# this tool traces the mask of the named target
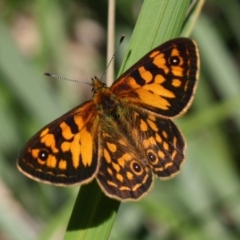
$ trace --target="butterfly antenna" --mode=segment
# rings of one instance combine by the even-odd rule
[[[101,83],[102,81],[102,79],[106,73],[110,65],[114,58],[117,51],[119,47],[123,41],[125,37],[125,35],[122,35],[117,46],[114,51],[113,55],[108,64],[100,79]]]
[[[46,72],[42,73],[47,76],[56,78],[68,81],[70,81],[78,83],[82,83],[90,85],[93,85],[91,83],[87,82],[80,81],[73,79],[71,79],[63,77],[53,74]]]

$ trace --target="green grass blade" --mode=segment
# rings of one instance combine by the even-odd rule
[[[87,185],[82,186],[76,200],[69,223],[67,230],[67,233],[64,239],[66,240],[81,239],[108,239],[109,234],[117,212],[120,204],[120,202],[112,199],[107,198],[102,192],[95,181]]]
[[[172,38],[179,36],[186,14],[190,1],[186,0],[176,1],[171,0],[169,1],[165,1],[144,1],[141,11],[139,15],[137,23],[135,27],[130,41],[128,50],[125,58],[122,65],[120,72],[121,73],[126,70],[130,67],[145,54],[150,50],[164,42]]]
[[[132,36],[126,56],[121,68],[120,73],[126,70],[148,51],[167,40],[179,35],[183,24],[190,1],[189,0],[173,1],[165,0],[161,1],[157,0],[151,0],[147,1],[144,1],[137,23]],[[84,240],[101,238],[99,239],[108,239],[120,202],[108,198],[102,193],[97,184],[94,182],[81,188],[75,204],[64,240],[84,239]]]

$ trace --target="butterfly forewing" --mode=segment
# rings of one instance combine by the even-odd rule
[[[45,127],[41,130],[31,139],[27,143],[25,148],[19,157],[18,164],[18,168],[26,175],[36,180],[57,185],[69,185],[88,182],[94,177],[98,168],[98,138],[93,138],[98,135],[97,128],[97,122],[94,121],[96,117],[92,102],[87,102],[69,112]]]
[[[156,48],[146,55],[131,68],[127,71],[112,85],[111,90],[120,98],[126,98],[132,101],[136,105],[167,117],[171,117],[176,116],[186,111],[190,104],[194,94],[198,77],[199,60],[198,51],[195,42],[190,39],[184,38],[179,38],[171,40]]]

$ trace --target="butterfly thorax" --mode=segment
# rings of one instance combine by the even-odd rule
[[[92,88],[93,93],[93,97],[92,99],[95,106],[98,111],[106,114],[114,112],[116,109],[117,102],[116,101],[116,95],[111,92],[109,87],[107,87],[105,83],[102,83],[99,79],[95,78],[92,81],[93,90]]]

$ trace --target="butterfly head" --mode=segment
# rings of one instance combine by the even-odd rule
[[[105,88],[106,88],[106,84],[102,82],[95,76],[96,77],[92,78],[92,85],[91,83],[92,87],[92,91],[93,93],[97,93],[100,89]]]

